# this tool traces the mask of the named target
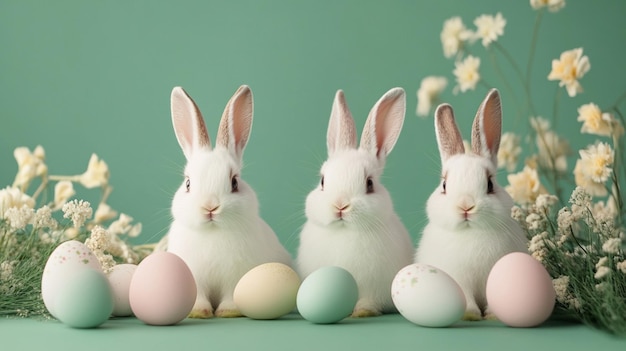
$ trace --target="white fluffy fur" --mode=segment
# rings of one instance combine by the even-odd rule
[[[291,265],[291,257],[281,244],[272,230],[259,216],[258,202],[255,192],[238,176],[238,192],[231,192],[231,178],[233,174],[239,175],[241,171],[241,150],[229,149],[228,145],[235,145],[222,140],[218,135],[217,145],[213,150],[210,145],[199,146],[197,141],[186,144],[181,142],[181,146],[188,145],[185,151],[187,162],[185,169],[185,179],[175,194],[172,204],[173,221],[168,234],[168,251],[179,255],[190,268],[196,281],[198,289],[197,299],[190,316],[206,318],[215,314],[219,316],[237,316],[239,313],[232,297],[235,286],[239,280],[247,271],[260,264],[268,262],[280,262]],[[184,124],[178,119],[180,125],[174,127],[180,142],[183,136],[177,134],[194,124]],[[206,217],[208,209],[216,207],[211,220]],[[230,114],[227,107],[223,118],[240,118]],[[202,130],[197,124],[187,136]],[[187,178],[190,182],[190,192],[186,188]],[[193,109],[188,109],[184,113],[193,112]],[[185,110],[180,107],[177,111]]]
[[[479,319],[489,314],[485,293],[486,281],[490,271],[496,261],[509,252],[527,252],[527,240],[521,228],[511,217],[512,199],[505,190],[498,185],[495,178],[496,168],[491,154],[481,155],[461,153],[448,155],[446,151],[455,148],[449,145],[463,141],[450,139],[455,134],[447,130],[448,134],[438,131],[439,144],[443,162],[442,169],[442,180],[439,186],[430,196],[427,202],[427,213],[429,221],[422,234],[415,257],[416,262],[430,264],[448,273],[459,283],[465,295],[467,303],[466,319]],[[493,99],[489,94],[475,118],[480,119],[485,106],[491,104]],[[487,194],[488,175],[492,175],[493,193]],[[495,117],[500,119],[499,97],[496,106],[490,106],[499,114]],[[446,183],[446,192],[442,191],[444,179]],[[473,206],[466,217],[465,210]],[[497,152],[497,145],[490,152]],[[435,118],[447,118],[438,114]],[[475,127],[484,124],[475,122]],[[451,123],[455,124],[450,113]],[[499,141],[499,134],[495,140]],[[481,130],[476,132],[485,133]],[[483,136],[482,140],[488,139]]]
[[[400,269],[412,262],[413,246],[407,231],[394,211],[391,197],[379,180],[383,170],[385,157],[394,145],[399,132],[397,123],[391,134],[381,126],[379,130],[367,130],[377,118],[395,119],[400,128],[404,117],[404,92],[396,88],[385,95],[374,108],[366,125],[359,150],[355,146],[354,130],[332,130],[348,126],[353,129],[353,121],[345,104],[342,92],[338,92],[329,124],[329,157],[320,170],[324,178],[324,188],[320,185],[307,196],[305,209],[307,220],[301,232],[297,263],[302,279],[323,266],[339,266],[350,272],[356,280],[359,291],[359,298],[353,316],[376,315],[394,310],[390,292],[392,279]],[[378,135],[380,144],[372,149],[364,139],[366,135]],[[366,193],[368,176],[372,181],[374,193]],[[375,111],[382,101],[385,109]],[[337,118],[342,119],[343,123],[333,123]],[[343,206],[348,206],[345,210],[339,211]],[[337,113],[343,116],[332,116]],[[383,116],[378,113],[390,114]]]

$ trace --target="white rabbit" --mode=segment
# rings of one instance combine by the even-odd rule
[[[359,298],[352,315],[356,317],[374,316],[395,310],[391,297],[391,281],[401,268],[412,263],[414,248],[408,232],[394,211],[390,195],[380,182],[386,158],[394,146],[402,129],[405,113],[405,92],[400,88],[394,88],[381,97],[369,113],[358,150],[355,123],[346,104],[343,92],[339,90],[336,94],[331,113],[327,134],[328,160],[321,166],[321,180],[319,186],[307,195],[305,210],[307,219],[301,233],[297,261],[299,272],[303,279],[317,269],[326,266],[339,266],[350,272],[356,280],[359,291]]]
[[[427,215],[430,222],[425,227],[416,252],[415,262],[430,264],[446,272],[454,278],[463,290],[467,303],[464,319],[473,320],[493,317],[488,308],[485,293],[486,281],[492,267],[499,258],[511,252],[527,252],[527,239],[521,228],[511,217],[513,201],[507,192],[496,183],[497,157],[501,134],[501,103],[498,91],[492,88],[480,106],[473,123],[471,140],[472,152],[466,154],[461,135],[455,122],[451,105],[440,104],[435,113],[435,131],[442,164],[441,181],[439,186],[430,196],[427,202]]]
[[[175,194],[172,204],[173,221],[168,234],[168,251],[180,256],[191,269],[198,288],[197,300],[189,316],[196,318],[209,318],[214,314],[219,317],[236,317],[241,315],[233,301],[233,291],[240,278],[253,267],[268,262],[280,262],[291,266],[291,257],[281,244],[273,231],[259,216],[258,201],[253,189],[241,179],[242,155],[250,134],[253,115],[253,99],[251,90],[245,84],[237,90],[226,106],[220,124],[215,147],[212,147],[203,118],[197,106],[181,87],[174,87],[171,96],[172,120],[176,136],[187,160],[182,184]]]

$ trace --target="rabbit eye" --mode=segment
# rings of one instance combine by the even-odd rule
[[[190,179],[188,178],[187,177],[185,182],[186,192],[189,192],[190,190]]]
[[[233,176],[231,179],[231,192],[236,193],[234,192],[238,192],[238,183],[237,176]]]
[[[494,186],[492,181],[490,177],[488,180],[487,189],[487,193],[489,194],[493,194],[494,192]]]
[[[446,181],[444,178],[442,185],[442,190],[443,188],[442,194],[446,194]]]
[[[321,187],[321,190],[323,190],[324,186],[324,176],[322,176],[321,179],[320,183]]]
[[[373,181],[371,177],[368,177],[366,181],[366,193],[369,194],[373,193],[374,191],[374,186]]]

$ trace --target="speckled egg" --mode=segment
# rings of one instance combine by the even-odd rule
[[[305,278],[301,285],[297,295],[297,308],[302,317],[314,323],[321,324],[327,324],[339,322],[351,314],[355,306],[358,299],[358,286],[353,276],[346,270],[342,268],[334,266],[329,266],[318,269]]]
[[[274,262],[262,264],[248,271],[239,281],[234,290],[233,297],[235,303],[242,314],[250,318],[257,319],[276,319],[294,310],[296,306],[296,295],[301,282],[299,276],[293,269],[286,265],[281,263]]]
[[[532,327],[540,325],[549,318],[554,308],[556,295],[550,275],[542,264],[531,256],[525,253],[515,252],[506,255],[496,262],[489,274],[486,287],[486,294],[488,305],[492,313],[502,322],[513,327]]]
[[[130,284],[134,273],[138,265],[130,264],[119,264],[114,266],[107,276],[113,292],[114,302],[113,316],[122,317],[132,315],[132,310],[130,306],[129,296]]]
[[[445,272],[435,267],[419,263],[415,263],[405,267],[398,272],[394,278],[391,289],[392,299],[400,314],[411,322],[421,326],[430,327],[445,327],[453,324],[461,319],[466,309],[466,300],[460,286]]]
[[[86,245],[79,241],[71,240],[62,243],[56,247],[49,257],[43,270],[41,286],[42,297],[44,304],[52,316],[57,317],[54,302],[58,293],[59,288],[64,286],[66,282],[77,270],[86,269],[91,269],[103,273],[101,265],[95,256]]]
[[[129,302],[134,315],[145,323],[152,325],[171,325],[176,324],[185,319],[192,309],[196,299],[197,289],[192,273],[183,260],[178,256],[169,252],[155,252],[146,257],[137,267],[131,281],[129,289]]]
[[[63,323],[75,328],[93,328],[98,326],[107,321],[113,310],[113,294],[106,276],[100,271],[89,268],[74,270],[72,274],[64,279],[64,284],[59,288],[54,300],[54,304],[57,318]]]

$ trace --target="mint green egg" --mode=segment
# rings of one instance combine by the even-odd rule
[[[93,328],[98,326],[105,322],[110,316],[113,310],[114,304],[113,293],[107,278],[103,273],[89,268],[76,270],[64,278],[64,284],[58,291],[55,301],[55,307],[56,317],[63,323],[75,328]]]
[[[353,276],[346,270],[342,268],[334,266],[329,266],[318,269],[305,278],[298,291],[296,303],[298,310],[302,317],[313,323],[320,324],[329,324],[338,322],[350,315],[354,308],[358,299],[358,289],[357,284]]]

